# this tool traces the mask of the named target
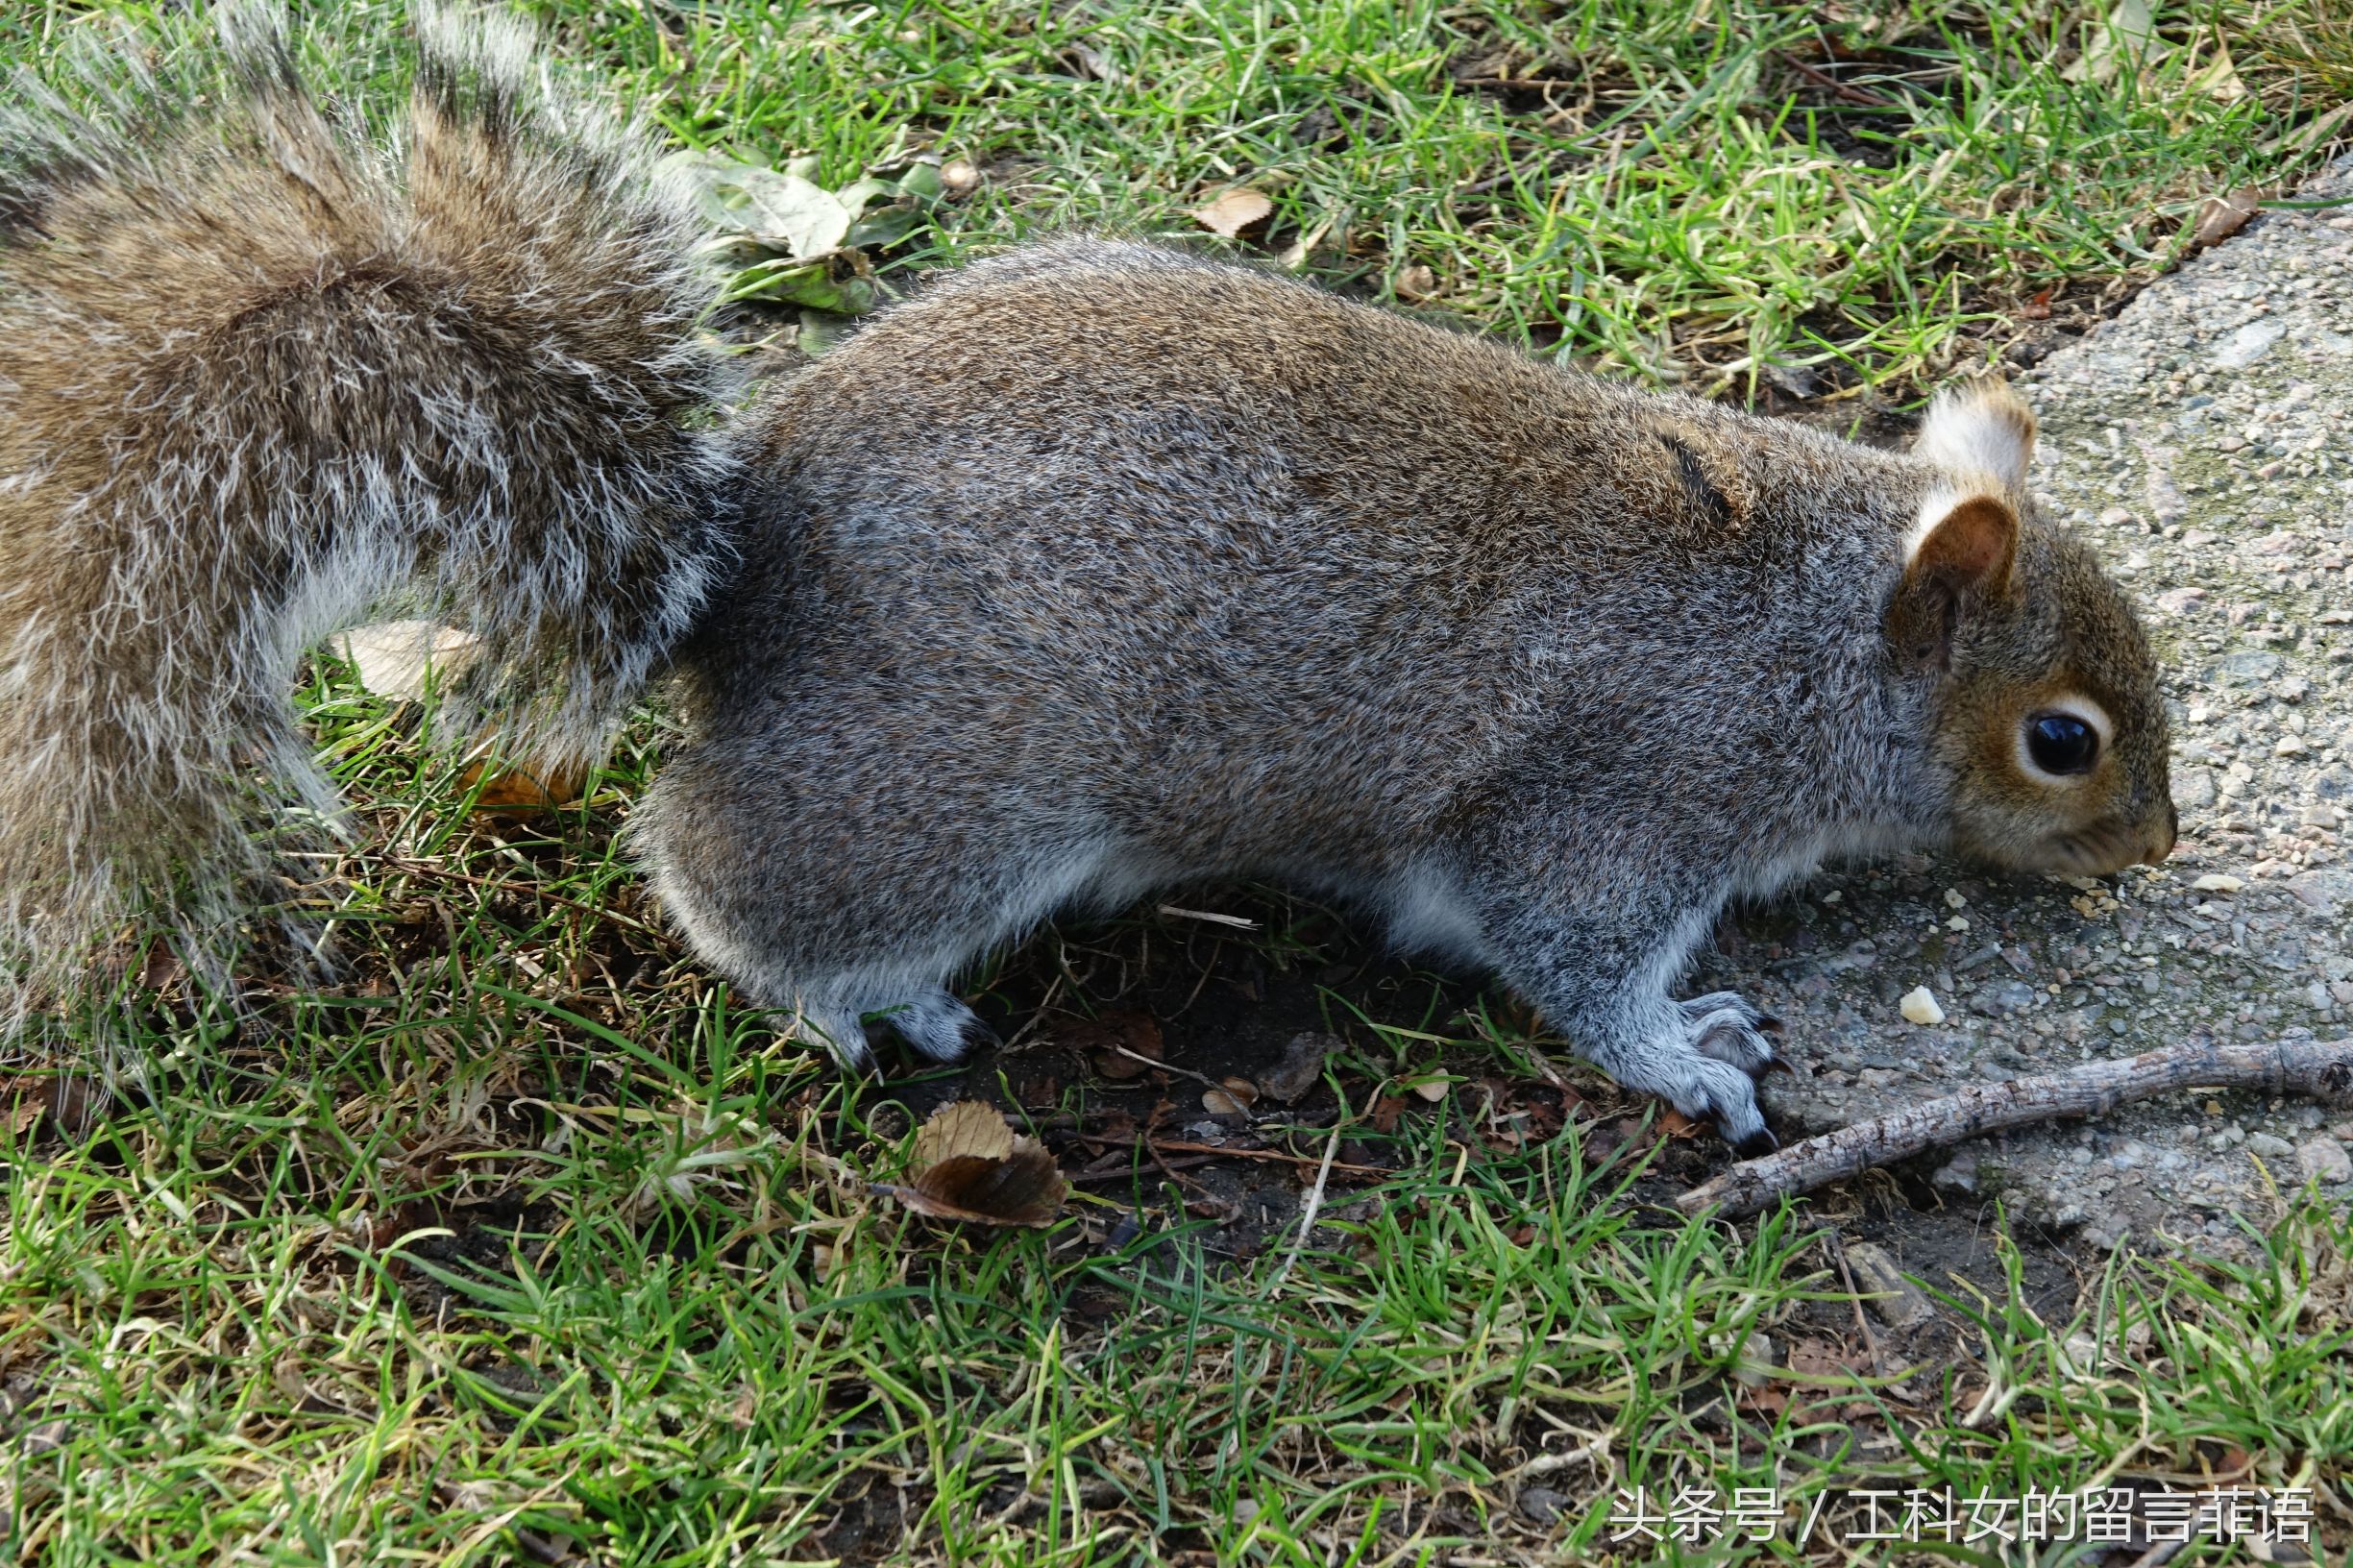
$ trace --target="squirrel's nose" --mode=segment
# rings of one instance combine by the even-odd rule
[[[2145,864],[2153,866],[2160,864],[2169,856],[2178,841],[2179,821],[2177,807],[2169,798],[2162,841],[2152,846],[2144,858]]]

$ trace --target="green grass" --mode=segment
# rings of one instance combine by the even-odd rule
[[[1387,1176],[1336,1184],[1311,1246],[1287,1215],[1253,1233],[1140,1155],[1133,1180],[1091,1183],[1051,1234],[951,1233],[910,1218],[866,1185],[897,1169],[926,1082],[843,1083],[682,956],[614,845],[662,737],[650,718],[578,811],[515,820],[469,815],[453,759],[416,744],[418,715],[364,696],[328,665],[302,698],[358,808],[355,849],[320,874],[347,967],[301,988],[257,962],[238,1017],[159,960],[0,1086],[0,1550],[37,1563],[957,1563],[1876,1560],[1833,1540],[1858,1485],[2009,1494],[2152,1477],[2323,1488],[2321,1534],[2341,1544],[2353,1500],[2353,1221],[2287,1204],[2229,1261],[2114,1261],[2071,1283],[2049,1249],[1997,1240],[1988,1265],[1932,1277],[1961,1335],[1915,1358],[1874,1354],[1831,1247],[1885,1207],[1843,1197],[1740,1227],[1661,1222],[1650,1202],[1681,1151],[1588,1076],[1575,1131],[1502,1148],[1472,1101],[1484,1078],[1535,1082],[1548,1041],[1515,1014],[1401,968],[1319,992],[1349,1050],[1331,1072],[1337,1106],[1289,1132],[1298,1183],[1336,1131]],[[539,4],[566,51],[655,112],[680,143],[806,164],[825,186],[962,159],[982,175],[968,195],[908,205],[905,230],[824,264],[891,288],[1028,233],[1072,226],[1201,236],[1188,209],[1245,183],[1275,202],[1238,247],[1363,294],[1394,295],[1555,352],[1743,397],[1756,385],[1899,391],[2004,343],[2038,292],[2062,321],[2164,265],[2201,194],[2293,177],[2327,146],[2326,60],[2342,13],[2236,4],[2160,12],[2161,59],[2071,83],[2082,17],[2055,7],[1815,9],[1730,0],[1557,4],[605,5]],[[1192,976],[1200,927],[1142,918],[1044,936],[979,982],[1006,997],[1129,1006],[1140,972]],[[1701,1551],[1608,1539],[1613,1494],[1776,1485],[1790,1522],[1830,1504],[1809,1547]],[[1311,909],[1251,894],[1262,931],[1215,935],[1274,973],[1313,978],[1346,945]],[[40,0],[0,12],[0,56],[25,58],[86,26],[86,8]],[[2247,93],[2235,103],[2185,89],[2227,36]],[[1046,1091],[1041,1118],[1090,1112],[1094,1085]],[[1392,1099],[1443,1067],[1458,1087],[1433,1106]],[[129,1037],[73,1068],[74,1040]]]
[[[2158,30],[2076,82],[2060,65],[2103,33],[2072,7],[1900,4],[1825,10],[1754,0],[1580,0],[1542,6],[1349,0],[1334,3],[785,5],[715,9],[566,4],[540,6],[577,54],[599,61],[683,142],[778,163],[806,156],[832,185],[923,156],[966,160],[987,176],[969,200],[946,203],[876,264],[886,282],[999,248],[1028,233],[1072,227],[1201,237],[1188,210],[1235,184],[1266,192],[1274,215],[1240,247],[1325,279],[1443,311],[1559,354],[1750,397],[1769,371],[1799,390],[1828,391],[1938,374],[1994,352],[2042,308],[2074,320],[2179,254],[2189,214],[2209,194],[2291,180],[2326,149],[2339,85],[2304,41],[2341,33],[2329,6],[2221,4],[2166,8]],[[2218,49],[2235,37],[2243,69],[2217,77]]]

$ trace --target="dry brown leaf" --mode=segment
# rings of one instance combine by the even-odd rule
[[[1301,1032],[1290,1039],[1280,1061],[1260,1074],[1260,1082],[1266,1094],[1287,1105],[1295,1102],[1320,1083],[1326,1058],[1344,1048],[1343,1042],[1332,1035],[1315,1032]]]
[[[2260,208],[2262,193],[2259,187],[2245,186],[2220,196],[2209,198],[2200,206],[2193,235],[2194,248],[2203,249],[2220,242],[2239,232]]]
[[[1204,227],[1227,238],[1234,238],[1243,230],[1266,219],[1274,211],[1271,200],[1262,192],[1244,186],[1231,188],[1203,206],[1191,209],[1190,215]]]
[[[1393,285],[1395,294],[1401,299],[1410,302],[1428,299],[1437,291],[1437,282],[1434,272],[1426,265],[1416,263],[1406,267],[1399,272]]]
[[[994,1226],[1041,1228],[1053,1223],[1067,1197],[1068,1185],[1049,1153],[1034,1139],[1015,1134],[999,1111],[980,1101],[957,1101],[938,1109],[916,1133],[914,1164],[904,1184],[874,1184],[875,1189],[893,1196],[908,1209],[932,1218]]]
[[[562,769],[543,769],[528,765],[517,765],[493,771],[485,763],[472,764],[463,774],[463,784],[472,791],[479,780],[479,791],[475,796],[475,810],[485,814],[513,815],[558,808],[580,799],[586,783],[587,770],[577,765]]]
[[[1228,1077],[1220,1085],[1205,1090],[1201,1102],[1204,1109],[1217,1115],[1246,1115],[1258,1097],[1258,1087],[1245,1078]]]
[[[1096,1071],[1106,1078],[1124,1081],[1142,1075],[1164,1057],[1160,1026],[1150,1015],[1137,1010],[1113,1010],[1092,1020],[1080,1018],[1055,1022],[1048,1035],[1054,1043],[1088,1054]]]
[[[936,1110],[917,1131],[912,1153],[913,1167],[919,1169],[961,1154],[987,1159],[1005,1159],[1011,1155],[1017,1137],[1001,1112],[983,1101],[963,1100],[948,1103]]]

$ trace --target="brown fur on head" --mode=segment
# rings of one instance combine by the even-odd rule
[[[2011,868],[2098,874],[2163,859],[2174,844],[2178,821],[2169,796],[2168,718],[2150,647],[2127,600],[2086,547],[2044,520],[2023,490],[2034,434],[2034,418],[2006,387],[1997,383],[1937,400],[1913,449],[1945,474],[1927,497],[1886,623],[1897,654],[1937,683],[1932,756],[1946,777],[1953,846]]]

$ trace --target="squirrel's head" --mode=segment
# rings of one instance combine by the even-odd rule
[[[2035,430],[2033,416],[2005,386],[1995,383],[1935,401],[1912,451],[1934,469],[1884,623],[1893,650],[1910,677],[1931,687],[1931,765],[1945,776],[1952,846],[2014,869],[2100,874],[2166,857],[2175,843],[2178,820],[2169,794],[2168,721],[2155,658],[2128,600],[2086,547],[2043,517],[2024,491]]]

